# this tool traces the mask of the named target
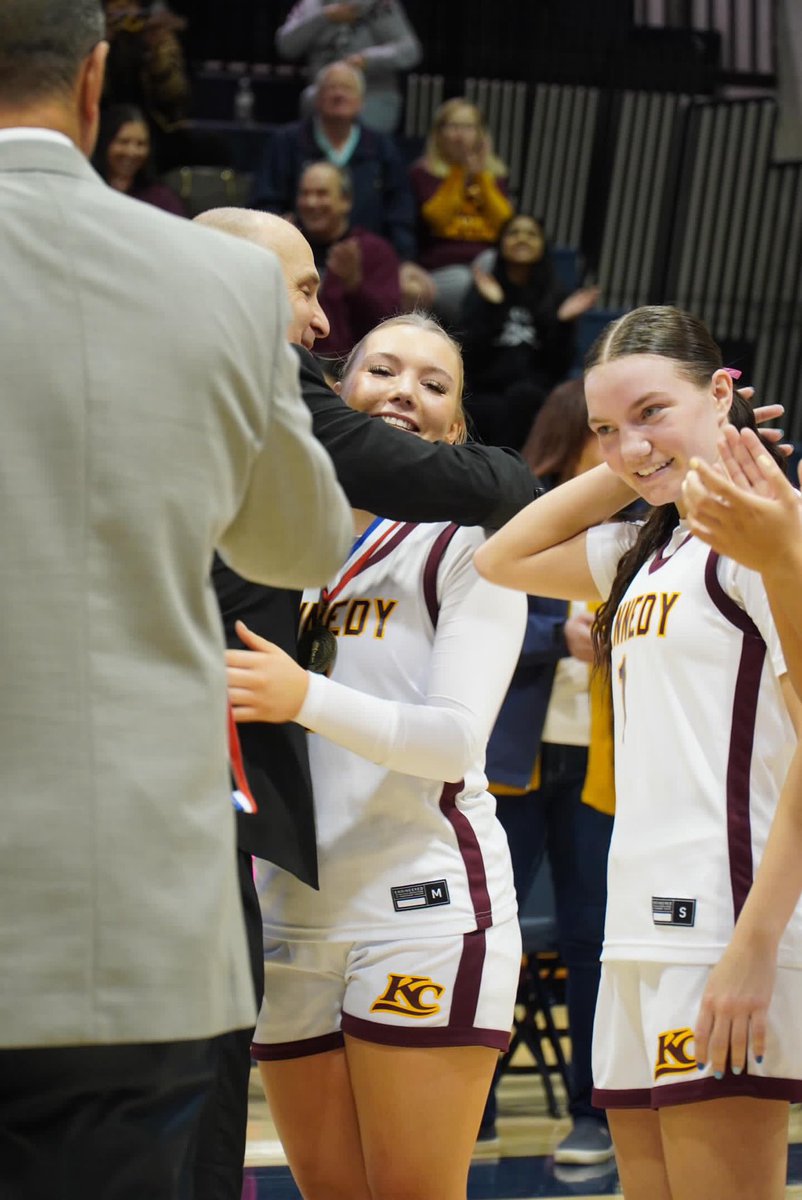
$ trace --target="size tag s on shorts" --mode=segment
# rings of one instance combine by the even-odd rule
[[[652,904],[653,924],[660,925],[690,927],[695,924],[696,900],[687,898],[652,897]]]
[[[399,912],[409,910],[450,904],[450,896],[446,879],[435,880],[390,888],[395,911]]]

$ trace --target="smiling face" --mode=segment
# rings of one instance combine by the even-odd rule
[[[477,148],[483,135],[480,114],[472,105],[460,103],[447,107],[437,127],[437,141],[440,152],[445,162],[462,163],[466,155]]]
[[[109,178],[113,180],[132,182],[147,160],[150,149],[149,130],[143,122],[129,121],[122,124],[108,146],[107,155],[107,166]]]
[[[462,381],[462,363],[457,349],[444,334],[412,324],[390,323],[381,326],[366,337],[354,361],[350,363],[339,390],[349,406],[429,441],[445,440],[452,443],[464,436],[465,424],[461,401]]]
[[[713,372],[709,385],[701,387],[687,379],[676,360],[653,354],[633,354],[596,364],[586,373],[585,382],[589,426],[598,436],[603,457],[611,469],[653,506],[674,503],[682,511],[679,501],[681,485],[694,455],[713,463],[718,458],[717,441],[728,414],[732,396],[732,381],[724,369]]]
[[[291,309],[291,319],[287,335],[289,341],[313,349],[316,338],[325,338],[330,330],[329,322],[319,303],[320,278],[315,265],[311,247],[301,232],[287,221],[269,214],[259,214],[261,228],[253,235],[253,239],[275,253],[278,257],[286,285]]]
[[[500,252],[505,262],[529,266],[541,260],[545,250],[545,240],[541,226],[534,218],[526,216],[513,217],[506,227],[500,242]]]
[[[326,243],[340,237],[347,230],[352,203],[344,191],[339,171],[329,163],[317,163],[306,168],[301,177],[296,200],[296,212],[301,224],[313,241]]]

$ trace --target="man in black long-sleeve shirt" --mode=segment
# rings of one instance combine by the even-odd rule
[[[349,408],[328,386],[310,350],[316,337],[326,337],[328,322],[317,301],[319,281],[310,246],[295,227],[275,216],[250,210],[220,209],[203,214],[199,220],[275,251],[281,263],[294,316],[287,336],[298,352],[302,395],[312,414],[314,432],[332,458],[342,486],[354,506],[400,521],[453,521],[460,524],[498,527],[534,497],[533,478],[516,454],[499,448],[427,442]],[[238,842],[243,904],[259,1004],[263,985],[262,928],[251,868],[251,855],[271,861],[314,887],[318,886],[314,809],[304,730],[296,724],[272,725],[256,723],[239,727],[245,770],[259,812],[238,814]],[[250,1064],[250,1035],[241,1031],[221,1038],[217,1088],[205,1115],[196,1174],[196,1200],[240,1200]],[[295,656],[300,594],[254,584],[233,573],[218,557],[212,574],[229,647],[242,648],[233,628],[236,619]]]

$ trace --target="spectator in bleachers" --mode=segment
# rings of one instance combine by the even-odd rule
[[[181,37],[187,19],[172,12],[164,0],[146,3],[141,0],[104,0],[110,46],[103,100],[104,109],[119,104],[133,104],[144,113],[149,127],[152,158],[155,170],[161,175],[176,166],[199,165],[230,166],[232,154],[228,144],[220,135],[191,127],[188,118],[191,96],[191,88]]]
[[[403,102],[398,74],[417,65],[421,57],[420,43],[399,0],[353,0],[344,4],[333,0],[298,0],[276,34],[276,47],[281,57],[292,61],[305,59],[313,79],[323,67],[337,61],[345,61],[364,72],[366,88],[362,116],[365,125],[380,132],[391,133],[398,128]],[[302,112],[310,112],[314,99],[314,84],[302,96]]]
[[[472,281],[463,302],[458,326],[465,360],[467,393],[466,406],[474,425],[474,434],[487,443],[520,449],[548,392],[567,376],[576,353],[575,319],[594,305],[598,297],[598,288],[581,288],[567,296],[557,279],[541,223],[534,217],[518,213],[502,229],[492,270],[486,271],[475,262]]]
[[[296,203],[296,221],[312,247],[316,265],[322,280],[319,301],[330,322],[330,334],[316,343],[316,352],[325,356],[345,355],[382,319],[400,312],[399,259],[387,240],[351,223],[353,201],[352,184],[347,170],[327,162],[308,165],[301,176]]]
[[[459,97],[445,101],[438,110],[422,157],[410,169],[410,178],[418,209],[419,263],[430,273],[435,285],[434,307],[441,319],[453,326],[458,317],[461,303],[471,282],[471,265],[479,253],[495,243],[502,227],[513,213],[505,182],[506,168],[493,151],[490,135],[481,113],[474,105]]]
[[[149,126],[142,111],[134,106],[120,103],[109,108],[102,115],[97,145],[92,161],[95,168],[109,186],[134,198],[180,216],[186,215],[182,200],[171,188],[157,180],[151,163]]]
[[[264,161],[256,181],[256,207],[285,216],[293,211],[302,170],[311,163],[324,159],[349,170],[354,189],[353,223],[388,239],[402,261],[415,258],[415,208],[401,157],[390,135],[365,128],[360,119],[365,83],[362,72],[340,61],[324,68],[318,77],[314,116],[297,121],[278,129],[268,143]]]
[[[182,45],[178,36],[185,24],[184,19],[173,14],[165,4],[144,5],[141,0],[104,0],[107,24],[107,35],[110,45],[104,93],[104,105],[109,106],[122,103],[134,104],[144,112],[153,128],[167,134],[186,118],[190,95],[190,87]]]

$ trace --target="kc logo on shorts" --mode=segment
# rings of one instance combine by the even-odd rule
[[[692,1029],[686,1027],[667,1031],[658,1035],[657,1052],[655,1064],[655,1080],[665,1075],[685,1073],[697,1069],[697,1061],[689,1052],[688,1047],[694,1036]]]
[[[370,1012],[386,1012],[416,1018],[424,1018],[440,1013],[440,1004],[428,1002],[424,999],[425,993],[432,993],[435,1000],[439,999],[446,990],[444,986],[434,982],[430,977],[419,977],[406,974],[388,974],[388,988],[375,1000],[371,1007]]]

